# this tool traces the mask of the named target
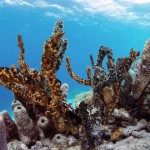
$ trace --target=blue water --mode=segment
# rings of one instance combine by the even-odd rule
[[[150,24],[149,20],[150,12],[150,0],[144,0],[123,1],[104,0],[106,1],[96,0],[91,1],[89,0],[60,0],[50,1],[38,0],[34,1],[28,0],[29,1],[17,0],[0,0],[0,66],[4,66],[9,67],[13,64],[17,64],[19,54],[19,50],[17,46],[17,34],[22,34],[26,51],[25,58],[27,63],[30,64],[30,68],[35,68],[40,70],[40,64],[44,41],[51,35],[55,22],[62,18],[64,21],[65,38],[69,40],[68,48],[64,56],[69,56],[71,60],[71,65],[74,72],[82,78],[86,78],[86,67],[91,65],[89,55],[92,54],[96,61],[98,50],[101,44],[112,48],[115,60],[120,56],[128,56],[131,48],[142,51],[145,42],[150,36]],[[70,86],[69,91],[68,100],[72,101],[75,95],[91,89],[91,88],[77,83],[69,76],[65,68],[66,62],[64,60],[57,76],[63,83],[67,82]],[[13,93],[10,91],[0,86],[0,112],[4,109],[8,110],[11,114],[11,103],[13,99]]]

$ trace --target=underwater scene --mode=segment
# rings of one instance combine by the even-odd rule
[[[44,0],[0,0],[0,150],[150,150],[150,18],[150,0]]]

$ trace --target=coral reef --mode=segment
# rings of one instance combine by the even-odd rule
[[[122,95],[120,94],[121,89],[123,89],[123,86],[126,87],[128,77],[127,79],[128,72],[133,62],[139,54],[139,52],[135,52],[132,48],[130,52],[130,57],[126,58],[118,58],[116,65],[114,64],[113,53],[112,55],[112,50],[107,47],[103,46],[101,46],[99,50],[97,61],[95,65],[94,64],[94,60],[92,55],[90,55],[91,63],[94,70],[94,74],[93,78],[88,76],[88,80],[84,80],[83,84],[87,85],[91,85],[93,89],[93,93],[92,102],[93,106],[96,110],[97,111],[93,114],[83,114],[86,112],[87,108],[84,107],[80,108],[85,110],[81,113],[86,117],[82,118],[86,123],[90,125],[89,129],[92,135],[89,135],[92,137],[96,139],[94,144],[96,146],[97,144],[101,144],[101,141],[98,139],[109,138],[107,131],[105,131],[105,129],[99,127],[102,125],[108,126],[108,123],[110,126],[110,122],[114,122],[115,117],[114,116],[114,112],[115,108],[117,108],[121,107],[121,100]],[[70,66],[70,61],[68,61],[68,56],[67,59],[67,65],[66,67],[68,71],[70,76],[78,82],[80,83],[81,83],[80,81],[84,79],[77,79]],[[107,66],[108,70],[108,73],[106,73],[103,67],[102,63],[105,57],[106,55],[108,58]],[[90,84],[84,84],[88,82],[86,81],[92,81],[92,83]],[[86,124],[85,126],[87,133],[88,131]],[[89,145],[89,149],[94,148]],[[123,80],[124,81],[126,82],[122,85]],[[112,131],[108,131],[111,132],[113,137],[113,135]],[[89,141],[85,144],[88,145]],[[116,129],[112,127],[114,131]],[[91,74],[91,68],[90,70],[89,68],[90,72]],[[91,110],[93,109],[92,107]],[[90,118],[92,119],[87,119]]]
[[[92,68],[87,67],[87,79],[84,79],[74,74],[72,70],[70,60],[68,56],[66,58],[67,65],[66,66],[68,72],[71,77],[79,83],[92,87],[92,91],[80,94],[76,96],[76,109],[67,103],[67,98],[69,87],[67,83],[62,83],[56,76],[57,72],[62,64],[64,54],[67,48],[67,39],[62,39],[64,34],[63,27],[63,21],[59,20],[55,25],[53,33],[44,44],[44,50],[42,55],[41,70],[30,69],[28,64],[25,61],[25,50],[21,35],[18,35],[18,44],[20,51],[18,66],[13,65],[9,68],[5,67],[0,67],[0,84],[14,92],[14,96],[15,100],[12,103],[12,108],[15,118],[15,122],[12,120],[7,111],[2,111],[0,114],[0,150],[73,150],[127,150],[125,149],[136,150],[140,149],[145,150],[150,150],[150,84],[150,39],[145,45],[141,59],[136,62],[135,61],[136,71],[130,69],[139,54],[132,49],[131,49],[129,57],[124,58],[122,57],[117,59],[116,64],[114,62],[113,53],[110,48],[103,46],[99,48],[96,65],[92,54],[90,57]],[[108,57],[107,66],[108,72],[105,71],[103,65],[103,61],[106,56]],[[94,72],[92,77],[92,69]]]
[[[65,88],[66,85],[61,85],[61,81],[56,78],[56,73],[62,63],[63,55],[67,47],[67,40],[65,39],[63,40],[61,39],[65,32],[62,29],[63,25],[63,21],[61,20],[56,23],[54,28],[54,32],[50,38],[44,43],[44,50],[42,56],[41,67],[41,71],[33,70],[29,69],[29,67],[26,63],[24,58],[25,50],[21,35],[18,35],[18,45],[20,49],[20,55],[18,63],[19,67],[18,69],[14,64],[11,68],[1,67],[0,70],[0,84],[9,89],[13,91],[15,95],[15,98],[22,102],[22,104],[26,107],[30,117],[36,121],[38,117],[42,115],[46,115],[51,120],[54,125],[56,130],[60,132],[74,132],[75,135],[78,132],[77,129],[70,120],[66,114],[67,111],[73,111],[72,107],[66,103],[66,96],[67,92]],[[24,109],[21,105],[21,110]],[[61,126],[60,123],[58,123],[61,122]]]

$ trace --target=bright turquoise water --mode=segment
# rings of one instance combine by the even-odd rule
[[[86,68],[89,64],[91,66],[89,55],[92,54],[96,60],[99,47],[103,45],[110,47],[113,51],[115,59],[120,56],[128,56],[129,52],[131,48],[142,51],[145,42],[150,36],[150,0],[131,0],[133,1],[125,0],[104,0],[106,1],[100,0],[57,0],[53,1],[35,0],[34,1],[28,0],[0,0],[0,66],[4,66],[9,67],[13,64],[17,64],[19,54],[19,50],[17,46],[17,35],[22,34],[26,52],[25,59],[26,57],[26,62],[30,64],[30,68],[35,68],[40,70],[40,64],[43,47],[43,42],[51,35],[54,24],[61,18],[64,22],[65,37],[69,40],[68,48],[64,56],[69,56],[71,60],[71,65],[74,72],[81,77],[86,78]],[[63,82],[67,82],[70,86],[68,98],[71,101],[77,93],[83,92],[91,89],[90,88],[76,83],[68,74],[65,68],[66,62],[64,61],[58,73],[58,78]],[[13,100],[13,96],[12,92],[7,90],[0,85],[0,111],[4,109],[8,110],[11,114],[11,101]]]

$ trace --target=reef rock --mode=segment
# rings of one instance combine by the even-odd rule
[[[146,87],[149,86],[150,82],[150,38],[146,43],[144,47],[143,53],[142,56],[138,69],[138,73],[136,74],[135,81],[133,87],[133,97],[136,99],[138,99],[141,95]]]

